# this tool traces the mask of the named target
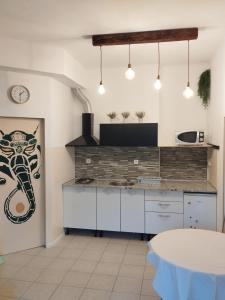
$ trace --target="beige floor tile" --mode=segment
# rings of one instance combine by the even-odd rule
[[[46,300],[50,298],[57,286],[52,284],[48,284],[38,283],[34,282],[22,297],[21,300]]]
[[[31,261],[33,257],[31,255],[19,254],[9,254],[11,255],[6,255],[5,258],[5,264],[13,265],[16,266],[21,267],[25,265],[30,261]]]
[[[102,261],[100,262],[99,263],[94,271],[94,273],[98,274],[113,275],[117,275],[119,271],[120,267],[120,264],[117,263],[103,262]]]
[[[40,256],[53,258],[58,257],[60,253],[64,250],[62,247],[52,247],[50,248],[46,248],[42,249],[42,250],[39,254]]]
[[[102,243],[99,241],[97,242],[93,242],[89,244],[87,248],[89,249],[87,250],[99,251],[97,250],[101,251],[104,251],[107,246],[108,242],[106,243]]]
[[[144,275],[144,279],[153,279],[155,277],[155,273],[156,273],[154,268],[150,266],[146,266],[145,268]]]
[[[31,282],[36,280],[40,275],[42,271],[42,269],[38,268],[22,267],[19,271],[14,274],[13,278],[19,280],[27,281],[31,281]]]
[[[114,289],[115,292],[122,292],[133,293],[137,294],[140,293],[142,284],[142,280],[136,278],[118,277],[115,284]]]
[[[144,269],[145,268],[144,266],[128,265],[122,265],[119,272],[119,276],[122,276],[132,278],[136,278],[143,279]]]
[[[47,267],[53,260],[53,258],[37,256],[34,256],[31,261],[27,264],[26,263],[26,267],[37,268],[42,268],[42,269]]]
[[[87,240],[85,240],[76,239],[72,241],[68,246],[68,248],[77,249],[86,249],[88,245],[91,242]]]
[[[140,299],[140,295],[138,294],[123,293],[113,292],[111,295],[111,296],[110,300],[138,300]]]
[[[122,245],[127,246],[129,241],[124,239],[114,239],[112,238],[110,239],[108,244],[111,245]]]
[[[108,291],[99,290],[89,289],[85,289],[80,299],[81,300],[109,300],[110,298],[111,293]]]
[[[127,246],[126,244],[122,245],[124,244],[120,245],[122,244],[108,244],[105,250],[110,252],[117,253],[125,253]]]
[[[124,256],[125,255],[120,253],[116,253],[105,251],[107,252],[104,252],[102,256],[101,261],[106,262],[117,263],[121,263],[123,260]]]
[[[61,253],[60,252],[59,258],[77,259],[80,257],[83,252],[83,250],[81,249],[65,248],[64,249]]]
[[[144,255],[132,254],[126,254],[124,258],[123,264],[124,262],[124,264],[137,265],[145,266],[146,262],[146,257]]]
[[[69,247],[70,243],[71,244],[73,240],[74,239],[65,237],[61,239],[60,239],[57,244],[58,247],[62,247],[65,248]]]
[[[141,295],[140,300],[161,300],[161,298],[157,296],[158,297],[152,296]]]
[[[96,289],[112,291],[116,278],[116,276],[106,275],[93,274],[88,283],[87,288]]]
[[[32,283],[28,282],[15,280],[9,279],[0,279],[0,296],[11,297],[19,298],[20,297],[23,295],[30,285]]]
[[[146,245],[135,245],[129,244],[127,247],[126,252],[129,254],[133,254],[146,255],[148,251],[148,249]]]
[[[92,273],[87,273],[71,271],[67,273],[64,278],[62,284],[66,286],[84,287],[86,287],[87,284],[90,278],[91,274]]]
[[[80,257],[81,259],[95,261],[99,261],[101,258],[103,251],[102,249],[102,251],[96,250],[97,251],[87,249],[87,251],[86,249]]]
[[[158,296],[155,291],[153,287],[152,286],[152,281],[148,279],[144,279],[146,280],[143,280],[141,292],[141,295],[152,296]]]
[[[56,258],[52,261],[48,267],[48,269],[55,270],[70,270],[73,264],[74,264],[74,260],[72,259],[67,259],[59,258],[60,257]]]
[[[66,271],[60,270],[51,270],[47,268],[47,269],[44,270],[37,279],[36,281],[40,283],[53,284],[59,284],[63,279],[66,273]]]
[[[6,278],[11,279],[9,278],[14,278],[14,276],[18,271],[21,267],[12,265],[3,264],[1,265],[0,266],[0,278]]]
[[[67,286],[59,286],[52,296],[51,296],[50,300],[78,300],[80,297],[84,289],[75,287]]]
[[[78,259],[72,267],[72,269],[70,270],[75,271],[91,273],[93,272],[97,264],[97,262],[93,261]]]
[[[13,298],[15,297],[11,298],[13,297],[8,297],[0,296],[0,300],[16,300],[20,298]]]

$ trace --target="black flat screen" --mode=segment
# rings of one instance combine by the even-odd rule
[[[141,124],[131,123],[125,124],[100,124],[100,145],[109,146],[158,146],[158,123],[145,123]]]

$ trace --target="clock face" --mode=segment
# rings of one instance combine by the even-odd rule
[[[30,93],[28,89],[26,87],[19,85],[14,85],[16,86],[12,86],[10,90],[10,94],[11,98],[14,102],[18,104],[22,104],[28,101],[30,97]]]

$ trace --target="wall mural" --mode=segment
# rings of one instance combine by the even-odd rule
[[[9,194],[5,200],[4,207],[4,212],[7,218],[14,224],[21,224],[27,222],[31,218],[35,211],[36,204],[35,203],[35,197],[31,177],[38,179],[41,177],[39,171],[40,167],[40,160],[41,148],[35,136],[39,127],[37,127],[33,134],[18,130],[13,131],[7,134],[0,130],[0,172],[15,180],[17,185]],[[10,208],[10,202],[18,191],[22,192],[28,201],[29,206],[26,212],[22,215],[17,216],[13,214]],[[19,202],[16,206],[16,211],[21,214],[24,211],[25,207],[23,203]],[[7,184],[7,180],[3,177],[0,176],[0,184]]]

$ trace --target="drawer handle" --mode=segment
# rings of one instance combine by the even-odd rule
[[[165,215],[159,214],[157,215],[161,218],[168,218],[172,216],[170,215]]]
[[[158,203],[158,205],[164,207],[162,206],[167,207],[171,205],[172,204],[168,203]]]

